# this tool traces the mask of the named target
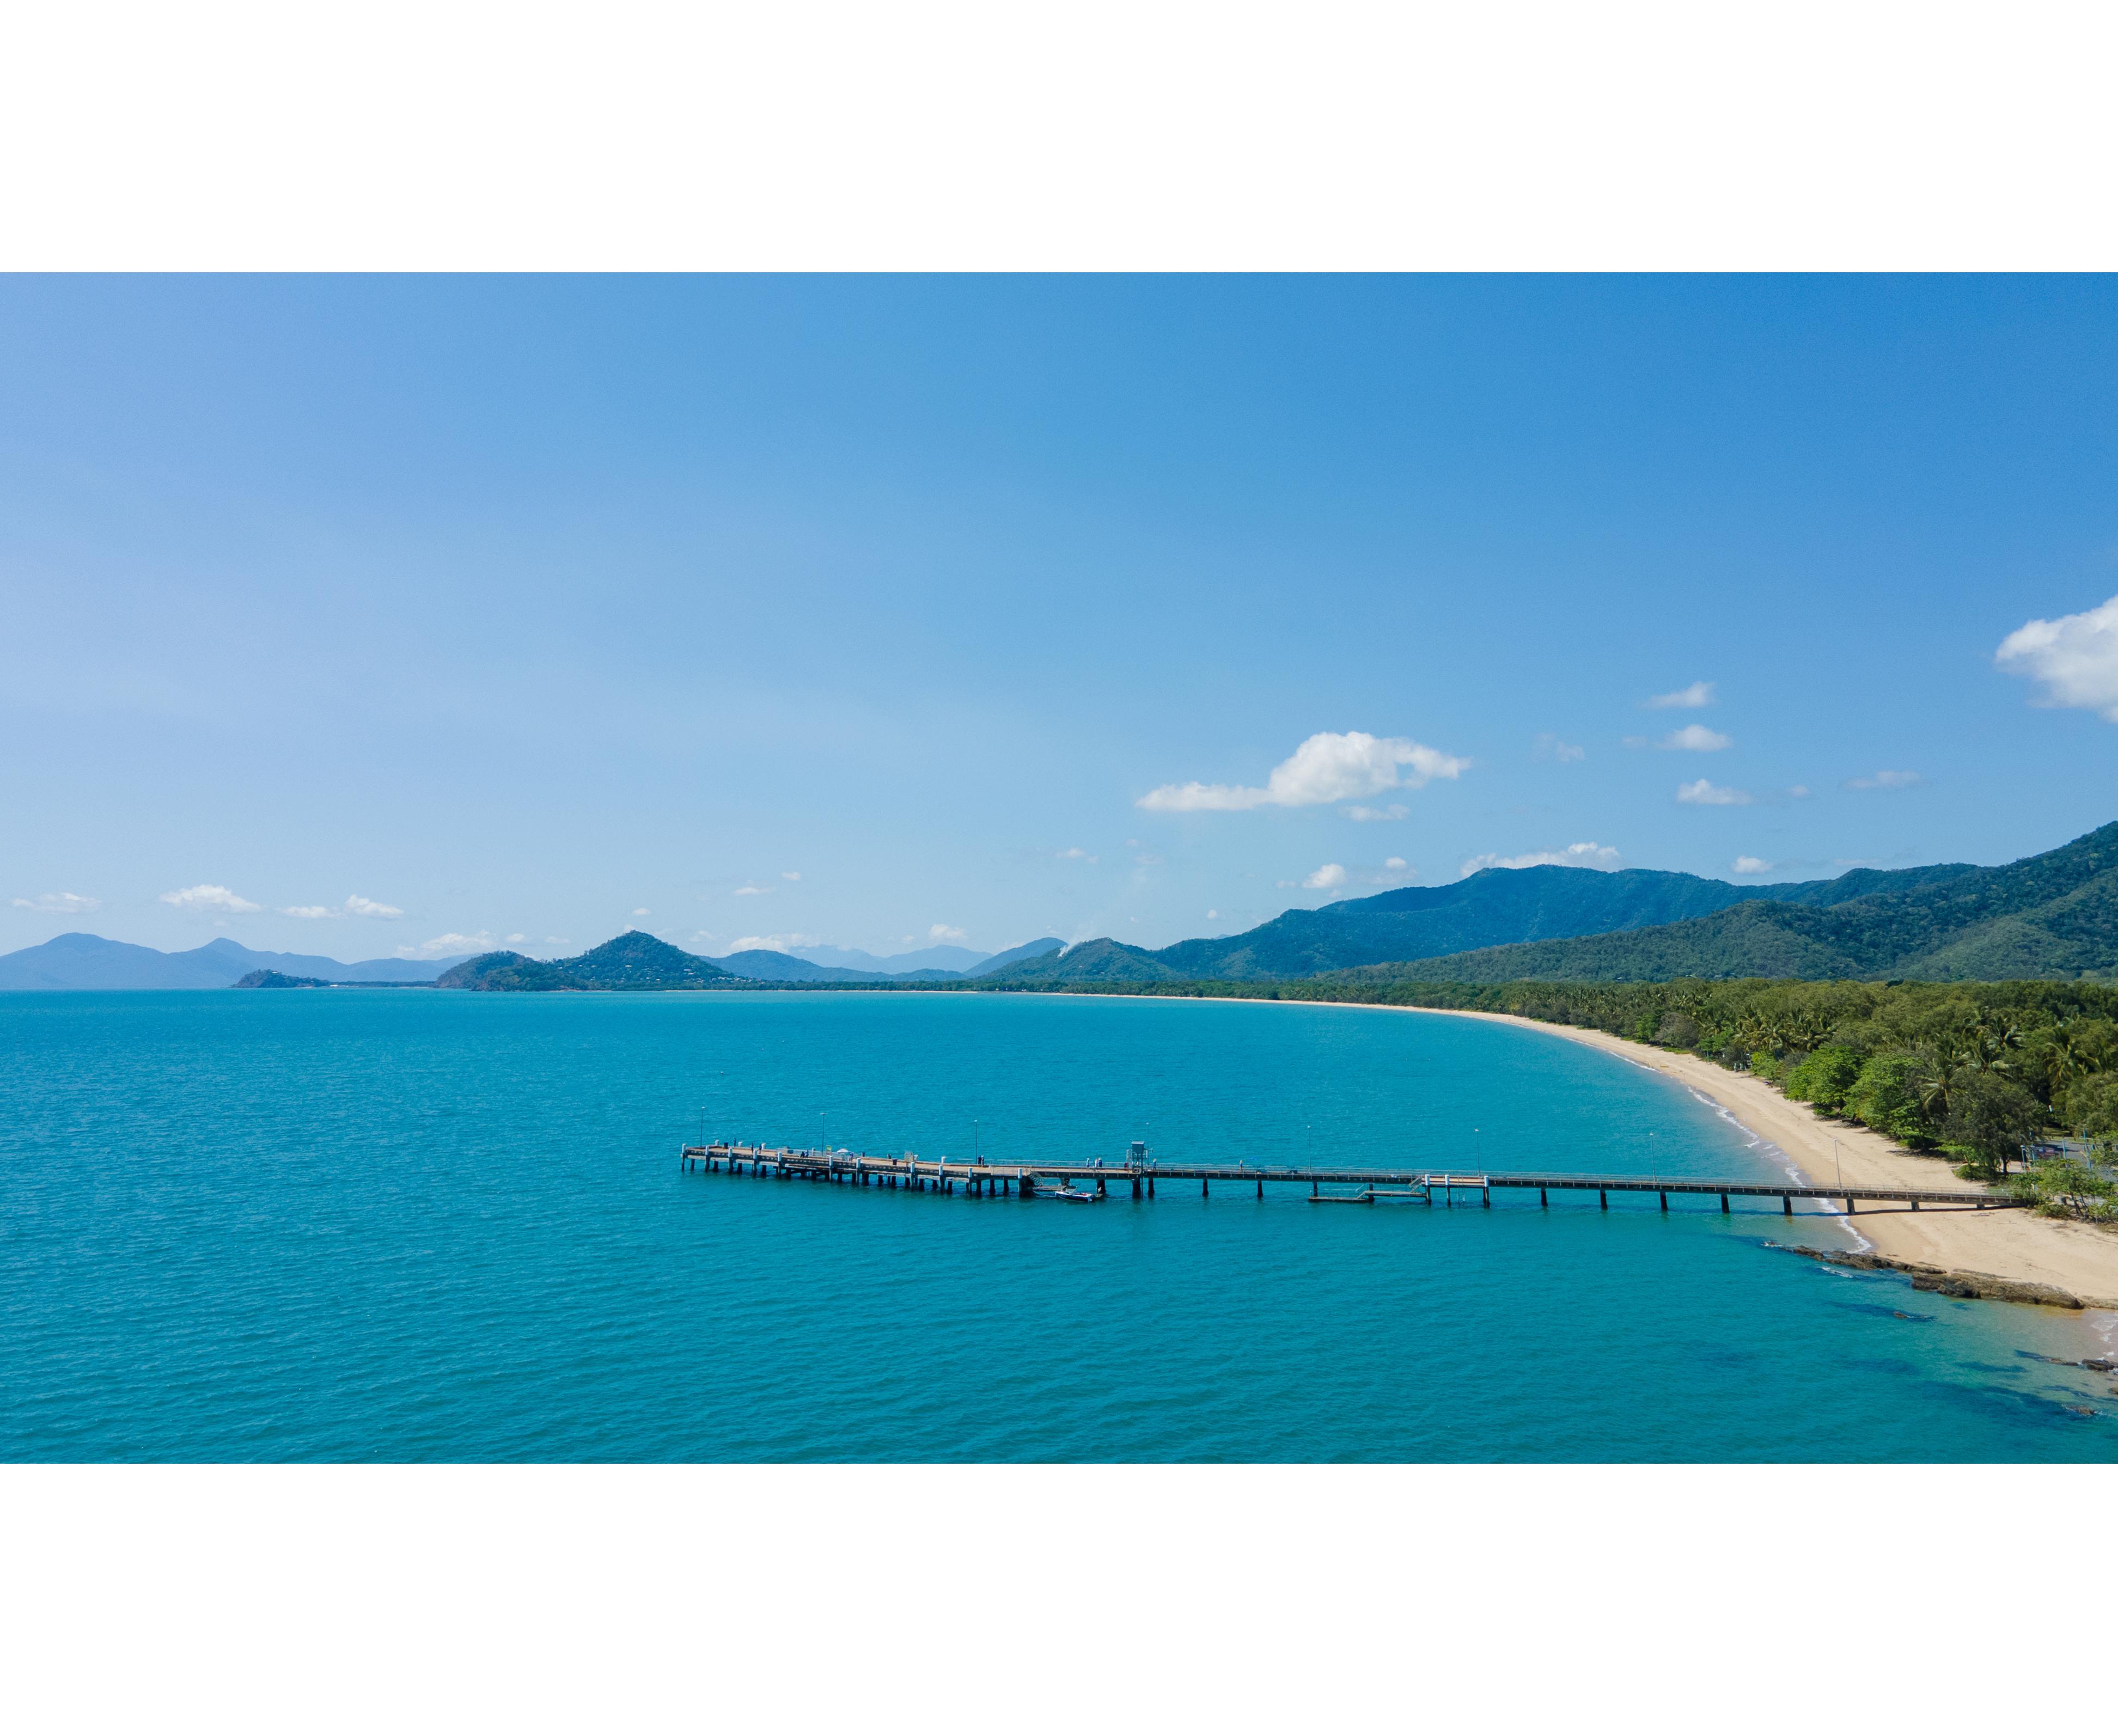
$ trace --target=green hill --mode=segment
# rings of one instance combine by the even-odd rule
[[[437,981],[438,988],[491,991],[530,991],[694,989],[739,986],[742,981],[714,964],[636,930],[572,958],[543,962],[505,950],[479,955],[445,972]]]
[[[2053,851],[1999,867],[1959,869],[1925,883],[1883,882],[1866,895],[1829,904],[1753,901],[1693,920],[1625,931],[1500,946],[1376,966],[1348,973],[1361,979],[1491,983],[1524,981],[1655,981],[1684,976],[1717,979],[1778,977],[1991,981],[2118,976],[2118,822]]]

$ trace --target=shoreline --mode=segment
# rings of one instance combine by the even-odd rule
[[[1314,1004],[1490,1021],[1573,1041],[1667,1078],[1726,1115],[1733,1125],[1779,1156],[1806,1185],[1835,1186],[1841,1176],[1857,1194],[1861,1186],[1914,1188],[1955,1184],[1946,1160],[1913,1153],[1862,1126],[1827,1123],[1764,1081],[1690,1055],[1657,1049],[1586,1027],[1555,1024],[1510,1013],[1350,1001],[1259,1002],[1232,997],[1196,997],[1233,1004]],[[2038,1217],[2027,1209],[1984,1212],[1895,1210],[1881,1207],[1835,1219],[1857,1245],[1848,1250],[2014,1282],[2047,1286],[2079,1297],[2093,1331],[2107,1340],[2118,1333],[2118,1235],[2086,1224]]]

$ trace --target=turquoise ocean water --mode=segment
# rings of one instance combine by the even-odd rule
[[[104,1459],[2118,1459],[2112,1380],[2035,1359],[2093,1349],[2078,1318],[1917,1295],[1899,1278],[1833,1272],[1762,1245],[1789,1235],[1776,1211],[1565,1202],[1316,1208],[1298,1196],[1166,1190],[1153,1204],[969,1199],[682,1173],[676,1149],[701,1133],[947,1156],[1111,1157],[1140,1137],[1166,1159],[1321,1160],[1740,1176],[1780,1173],[1724,1116],[1665,1079],[1553,1036],[1465,1020],[1313,1006],[897,993],[520,996],[363,991],[0,995],[0,1457]],[[1820,1217],[1793,1234],[1847,1246]]]

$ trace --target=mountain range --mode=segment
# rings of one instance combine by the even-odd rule
[[[1445,888],[1409,888],[1284,915],[1242,935],[1147,950],[1104,938],[1075,945],[1057,958],[1015,964],[992,974],[997,986],[1288,978],[1350,971],[1367,978],[1487,983],[1525,980],[1649,981],[1679,976],[1898,977],[1926,980],[1982,980],[2118,974],[2118,822],[2052,851],[1996,868],[1949,863],[1895,870],[1857,869],[1833,880],[1750,888],[1653,870],[1607,874],[1575,866],[1485,870]]]
[[[850,949],[804,949],[794,953],[754,948],[710,960],[730,974],[755,981],[815,982],[950,981],[987,975],[1015,964],[1059,952],[1065,944],[1057,937],[1045,937],[997,954],[979,954],[965,949],[937,948],[874,963],[904,966],[898,970],[868,970],[822,962],[816,954],[844,953],[858,958],[874,957]],[[955,968],[908,965],[906,960],[960,953],[972,963]]]
[[[324,957],[252,950],[223,936],[192,950],[171,953],[76,931],[0,957],[0,990],[134,990],[225,988],[256,970],[336,982],[428,981],[437,978],[461,957],[427,961],[377,959],[349,964]]]
[[[714,960],[691,954],[642,931],[632,930],[575,958],[541,962],[510,951],[487,953],[462,962],[438,977],[438,987],[489,991],[645,989],[675,990],[741,986],[747,981],[871,983],[948,983],[975,974],[926,969],[897,975],[821,966],[788,953],[754,949]],[[978,971],[1057,953],[1064,943],[1049,936],[983,960]]]
[[[224,938],[187,953],[168,953],[76,933],[0,958],[0,989],[225,987],[254,971],[335,982],[436,980],[443,986],[506,989],[734,987],[748,981],[1029,987],[1287,979],[1348,973],[1360,979],[1485,983],[1524,980],[1654,981],[1677,976],[1986,980],[2118,976],[2118,822],[2051,851],[1995,868],[1956,863],[1889,870],[1859,868],[1831,880],[1746,887],[1680,873],[1552,866],[1487,870],[1447,886],[1405,888],[1283,915],[1244,933],[1147,950],[1103,937],[1069,947],[1051,936],[978,960],[969,968],[871,972],[761,949],[706,959],[635,930],[572,959],[539,961],[508,952],[419,963],[391,958],[347,965],[324,958],[252,951]]]

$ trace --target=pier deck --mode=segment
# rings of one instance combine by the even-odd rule
[[[1550,1173],[1513,1174],[1333,1166],[1152,1162],[1034,1163],[923,1159],[912,1153],[884,1155],[711,1143],[681,1147],[682,1167],[856,1186],[879,1186],[980,1196],[1034,1198],[1042,1193],[1104,1198],[1112,1183],[1125,1183],[1133,1198],[1154,1198],[1156,1184],[1196,1181],[1205,1196],[1215,1182],[1251,1186],[1260,1198],[1266,1187],[1304,1187],[1316,1202],[1372,1203],[1389,1198],[1454,1203],[1459,1194],[1475,1194],[1488,1207],[1494,1190],[1537,1191],[1544,1204],[1552,1191],[1596,1193],[1607,1210],[1611,1194],[1655,1194],[1666,1211],[1670,1195],[1717,1197],[1724,1212],[1735,1198],[1778,1200],[1783,1215],[1792,1215],[1796,1201],[1843,1201],[1843,1212],[1854,1213],[1861,1204],[1983,1210],[2011,1208],[2020,1203],[2010,1197],[1972,1189],[1821,1187],[1789,1183]],[[1358,1191],[1325,1194],[1325,1186]]]

